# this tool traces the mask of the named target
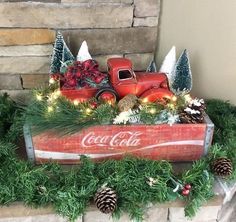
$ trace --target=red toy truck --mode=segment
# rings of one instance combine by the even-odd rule
[[[100,88],[85,88],[73,90],[61,90],[61,94],[72,100],[82,101],[86,101],[90,98],[94,97],[98,99],[109,100],[118,100],[128,94],[133,94],[147,101],[154,102],[165,97],[165,98],[169,98],[173,96],[172,92],[168,89],[168,81],[166,75],[163,73],[155,73],[137,72],[135,73],[132,69],[132,64],[130,60],[125,58],[110,58],[107,62],[109,78],[109,83],[106,87]]]

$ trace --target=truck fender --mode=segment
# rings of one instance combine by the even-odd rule
[[[173,95],[174,94],[170,91],[166,89],[160,88],[154,88],[150,89],[144,92],[140,97],[142,99],[148,100],[146,101],[149,102],[156,102],[158,100],[162,100],[164,98],[170,99]]]

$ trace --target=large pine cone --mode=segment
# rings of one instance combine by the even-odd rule
[[[128,111],[128,110],[133,108],[137,103],[138,99],[135,95],[131,94],[129,94],[127,95],[121,99],[118,103],[119,110],[122,112],[124,111]]]
[[[187,110],[186,109],[180,113],[179,116],[181,122],[184,123],[192,123],[194,124],[199,123],[203,123],[204,121],[204,114],[202,113],[197,113],[193,114]]]
[[[226,158],[219,158],[214,161],[212,165],[212,169],[215,174],[219,176],[226,177],[231,175],[233,170],[233,168],[232,161],[230,159]]]
[[[195,99],[191,101],[185,109],[180,112],[179,117],[181,122],[184,123],[202,123],[204,122],[205,108],[206,108],[205,105],[204,100],[200,99]]]
[[[104,187],[97,191],[96,195],[95,196],[94,201],[98,209],[103,213],[107,214],[111,213],[115,210],[117,203],[117,196],[115,191],[110,188],[106,187]]]

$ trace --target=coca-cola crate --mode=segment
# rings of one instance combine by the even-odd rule
[[[24,125],[24,133],[28,157],[32,161],[38,164],[51,160],[56,161],[62,164],[74,164],[79,163],[80,157],[81,155],[85,155],[96,161],[112,158],[113,159],[118,159],[127,154],[158,160],[183,161],[191,161],[199,159],[206,154],[211,143],[213,134],[214,126],[207,115],[203,124],[174,124],[171,126],[167,124],[157,125],[105,125],[90,127],[72,135],[61,136],[52,131],[47,131],[32,137],[29,126]]]

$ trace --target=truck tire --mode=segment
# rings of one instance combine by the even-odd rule
[[[114,101],[114,102],[118,100],[118,95],[116,91],[114,89],[110,88],[104,88],[102,89],[101,89],[96,93],[95,98],[98,100],[106,100],[104,101],[109,100],[107,101],[112,100]],[[103,95],[107,95],[105,97],[107,98],[102,98]]]

